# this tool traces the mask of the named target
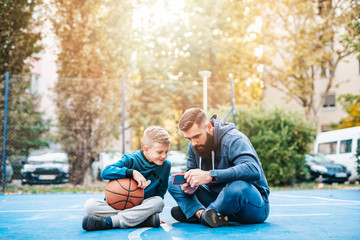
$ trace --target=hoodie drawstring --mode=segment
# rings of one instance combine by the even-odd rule
[[[214,151],[211,152],[212,158],[212,170],[216,170],[214,168],[214,163],[215,155]],[[200,155],[199,160],[199,169],[201,170],[202,161],[202,157]]]

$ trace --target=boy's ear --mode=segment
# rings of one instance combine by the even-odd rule
[[[147,152],[148,151],[148,147],[147,146],[143,146],[143,151]]]

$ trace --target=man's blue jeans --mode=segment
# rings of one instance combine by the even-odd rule
[[[254,186],[247,182],[239,180],[227,184],[218,194],[210,191],[210,189],[205,185],[200,186],[195,192],[194,194],[190,195],[183,192],[180,185],[173,185],[172,183],[174,175],[169,178],[169,185],[168,190],[188,219],[194,215],[198,210],[202,209],[211,208],[224,215],[228,216],[230,220],[242,223],[261,223],[265,221],[269,214],[269,203],[266,197],[261,196],[258,190]]]

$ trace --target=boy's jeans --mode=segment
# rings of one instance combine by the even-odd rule
[[[169,179],[169,185],[168,190],[188,219],[194,215],[199,209],[211,208],[224,215],[228,216],[230,220],[242,223],[261,223],[265,221],[269,214],[269,203],[266,197],[262,197],[258,190],[254,186],[247,182],[239,180],[227,184],[219,194],[211,192],[206,185],[199,186],[199,187],[194,194],[190,195],[183,192],[180,185],[173,185],[172,183],[173,175]]]

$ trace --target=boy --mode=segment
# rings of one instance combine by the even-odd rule
[[[165,194],[168,186],[168,180],[171,164],[166,158],[171,140],[167,131],[160,127],[155,126],[151,126],[144,131],[143,140],[143,149],[123,156],[121,160],[114,164],[108,166],[101,172],[101,177],[106,180],[110,180],[122,178],[133,178],[138,184],[138,186],[144,189],[144,200],[140,205],[124,210],[116,210],[110,207],[105,200],[91,199],[87,200],[85,204],[85,209],[88,214],[84,217],[82,225],[84,230],[90,231],[117,228],[140,227],[160,227],[159,213],[163,210],[164,205],[163,200]]]

